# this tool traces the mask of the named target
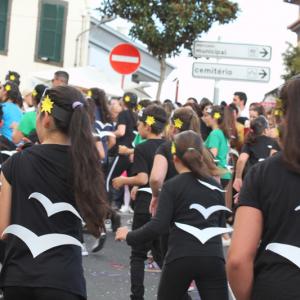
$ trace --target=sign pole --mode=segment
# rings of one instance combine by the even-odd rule
[[[215,79],[214,84],[214,92],[213,103],[214,105],[218,105],[219,101],[219,84],[220,80],[219,79]],[[217,56],[216,63],[219,64],[219,59]],[[220,42],[221,38],[222,37],[218,36],[218,42]]]
[[[220,80],[219,79],[215,79],[214,88],[213,104],[216,105],[218,105],[219,101],[219,84]]]
[[[122,75],[121,80],[121,88],[124,89],[124,87],[125,75]]]
[[[175,99],[175,102],[178,102],[179,86],[179,79],[177,79],[176,82]]]

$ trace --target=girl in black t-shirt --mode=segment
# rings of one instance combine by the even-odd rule
[[[246,175],[239,197],[239,208],[237,209],[231,246],[229,250],[227,266],[230,285],[237,299],[254,300],[270,299],[283,300],[293,300],[300,299],[300,200],[299,196],[300,191],[300,81],[297,77],[285,83],[281,90],[281,112],[284,117],[284,134],[282,142],[282,153],[279,153],[252,167]]]
[[[98,237],[106,214],[106,202],[101,191],[104,185],[99,156],[93,139],[90,121],[85,100],[80,92],[72,87],[60,86],[46,91],[37,113],[37,133],[41,144],[30,147],[14,155],[3,165],[1,178],[2,186],[0,204],[0,230],[6,241],[6,252],[0,279],[0,285],[4,292],[4,299],[41,300],[45,299],[68,300],[86,299],[86,289],[83,273],[80,240],[83,218],[90,233]]]
[[[135,135],[134,131],[136,130],[137,120],[137,116],[135,110],[137,103],[137,98],[136,94],[128,92],[124,94],[123,99],[123,109],[118,116],[117,124],[114,133],[117,139],[116,142],[116,146],[117,152],[120,145],[125,146],[131,149]],[[107,178],[106,186],[108,191],[111,192],[111,180],[119,176],[125,171],[128,173],[130,173],[131,162],[130,161],[129,156],[120,154],[115,157],[111,164],[109,172]],[[123,200],[124,199],[120,199],[120,193],[111,193],[110,197],[115,201],[118,207],[121,207]]]
[[[245,173],[245,166],[248,169],[257,163],[262,161],[276,153],[280,149],[276,141],[270,137],[267,136],[269,126],[267,119],[263,116],[259,116],[251,122],[250,127],[250,131],[247,136],[244,145],[241,150],[241,153],[236,164],[235,179],[233,184],[233,188],[239,193],[242,186],[242,179]]]
[[[151,105],[144,109],[139,117],[138,130],[142,138],[147,140],[146,141],[137,145],[134,150],[134,160],[132,168],[132,174],[135,176],[126,177],[122,176],[118,177],[113,180],[113,185],[115,188],[119,188],[125,185],[132,186],[138,186],[137,193],[134,202],[134,211],[132,229],[140,228],[150,220],[151,216],[149,212],[149,206],[151,198],[151,191],[149,185],[149,179],[155,154],[158,147],[163,143],[162,136],[163,131],[167,122],[167,115],[163,108],[157,105]],[[155,261],[161,266],[161,260],[160,249],[158,241],[148,242],[150,243],[142,243],[134,245],[131,252],[130,261],[131,287],[131,299],[143,299],[144,295],[144,263],[147,258],[147,252],[151,249]]]
[[[230,232],[231,229],[223,228],[224,218],[224,212],[229,210],[224,205],[224,192],[219,184],[211,177],[210,172],[203,160],[203,143],[200,136],[192,131],[185,131],[175,136],[172,148],[175,166],[179,174],[165,183],[162,189],[156,215],[146,224],[141,228],[129,232],[127,227],[118,228],[116,236],[116,240],[126,240],[128,244],[132,246],[150,241],[162,234],[170,231],[168,242],[168,251],[166,255],[158,291],[158,300],[182,300],[192,280],[195,280],[202,300],[228,300],[227,284],[221,238],[221,234]]]

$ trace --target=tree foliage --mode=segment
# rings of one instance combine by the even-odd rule
[[[285,67],[286,74],[285,74],[281,76],[285,81],[296,75],[300,73],[300,49],[298,46],[294,46],[290,43],[288,43],[288,47],[285,53],[282,54],[283,58],[283,62]]]
[[[236,18],[238,9],[238,5],[232,1],[226,0],[103,0],[102,4],[99,9],[102,14],[109,16],[115,15],[127,20],[132,24],[129,34],[132,38],[137,39],[147,45],[148,49],[154,56],[158,58],[161,64],[161,75],[158,96],[160,96],[161,85],[164,79],[164,73],[166,65],[165,59],[168,57],[179,55],[183,48],[191,50],[193,42],[203,33],[208,31],[215,22],[222,24],[228,23]]]

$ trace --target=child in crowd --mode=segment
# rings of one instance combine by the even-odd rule
[[[269,127],[267,119],[263,116],[259,116],[251,122],[250,131],[247,136],[236,165],[235,175],[235,179],[233,184],[233,188],[238,192],[239,192],[242,186],[242,179],[247,170],[251,167],[257,163],[262,161],[271,156],[280,150],[277,142],[271,137],[267,136]]]
[[[260,163],[253,166],[246,175],[239,197],[239,206],[236,213],[232,243],[228,253],[227,268],[230,285],[237,299],[265,300],[293,300],[300,299],[300,201],[299,196],[300,190],[300,81],[298,76],[286,82],[281,89],[282,108],[280,112],[284,119],[284,132],[282,140],[282,151]]]
[[[20,94],[18,86],[12,82],[8,81],[0,87],[0,99],[3,110],[3,119],[4,123],[0,130],[1,134],[11,141],[12,139],[12,135],[13,129],[17,127],[20,121],[22,116],[22,112],[19,106],[17,105]]]
[[[141,227],[149,221],[151,217],[149,213],[149,207],[151,199],[151,193],[149,193],[149,179],[155,154],[157,149],[163,142],[161,136],[167,121],[167,115],[163,108],[157,105],[151,105],[144,109],[139,119],[138,130],[142,138],[147,139],[144,143],[138,144],[134,150],[134,160],[132,169],[132,173],[136,176],[128,177],[118,177],[113,180],[113,185],[115,188],[119,188],[125,185],[134,186],[139,186],[140,188],[137,192],[136,198],[134,202],[134,212],[132,228],[136,229]],[[147,252],[151,249],[155,261],[161,266],[160,248],[157,242],[152,244],[150,239],[148,243],[138,243],[132,247],[131,258],[130,256],[131,276],[131,299],[138,300],[144,299],[144,263],[147,258]]]
[[[104,189],[104,181],[99,156],[93,139],[90,119],[88,114],[85,100],[82,94],[74,88],[66,86],[61,86],[47,90],[37,112],[37,122],[36,127],[40,145],[35,145],[13,155],[2,167],[1,181],[2,185],[0,197],[0,231],[6,242],[5,256],[1,272],[0,285],[4,292],[4,299],[41,300],[49,299],[64,300],[74,300],[87,299],[86,290],[83,272],[80,240],[83,219],[88,227],[88,231],[98,238],[107,208],[105,194],[100,191]]]
[[[214,157],[216,161],[218,167],[225,169],[227,168],[227,161],[230,148],[229,143],[231,136],[231,128],[229,123],[229,119],[225,112],[226,108],[222,108],[219,106],[213,106],[208,112],[205,118],[206,124],[213,129],[212,130],[205,141],[205,145],[210,151]],[[224,188],[227,186],[231,178],[231,174],[228,170],[224,175],[221,176],[221,183]]]
[[[172,146],[175,166],[179,174],[165,183],[160,194],[157,212],[154,218],[141,228],[128,232],[127,227],[119,228],[116,235],[116,240],[125,240],[133,247],[152,240],[163,233],[167,233],[170,228],[170,233],[167,252],[158,291],[158,300],[182,300],[192,280],[195,280],[202,300],[224,300],[228,299],[227,283],[225,271],[225,265],[221,240],[219,235],[231,231],[231,229],[221,227],[224,222],[224,210],[228,210],[224,205],[224,196],[220,186],[212,177],[209,170],[203,160],[203,143],[201,137],[194,132],[189,130],[176,135]],[[211,212],[207,211],[213,208]]]
[[[33,94],[32,95],[34,110],[23,114],[19,124],[17,128],[14,129],[12,137],[13,142],[16,144],[20,143],[25,136],[28,140],[29,140],[34,143],[37,142],[36,129],[36,110],[44,93],[44,92],[47,87],[43,84],[39,84],[35,86],[35,87],[31,94]]]

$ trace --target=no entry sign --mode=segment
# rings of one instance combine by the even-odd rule
[[[140,53],[139,53],[138,49],[131,45],[131,44],[123,43],[125,44],[120,44],[111,50],[109,58],[110,62],[110,63],[113,69],[117,72],[124,75],[130,74],[134,72],[139,68],[141,61]]]

